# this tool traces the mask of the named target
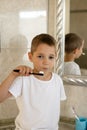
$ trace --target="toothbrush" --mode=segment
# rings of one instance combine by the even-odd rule
[[[79,116],[76,114],[75,109],[76,108],[72,107],[72,111],[76,119],[79,120]]]
[[[84,51],[82,54],[83,55],[85,55]]]
[[[29,75],[30,74],[42,76],[45,74],[43,73],[45,72],[41,71],[38,73],[33,73],[35,72],[30,73],[29,71]],[[18,69],[16,69],[12,71],[19,73],[17,72],[21,71]]]

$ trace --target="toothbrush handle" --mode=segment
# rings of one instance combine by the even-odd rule
[[[37,75],[41,76],[45,75],[42,73],[33,73],[35,72],[31,73],[29,71],[29,74]],[[21,71],[18,69],[16,69],[12,71],[19,73],[17,72]]]

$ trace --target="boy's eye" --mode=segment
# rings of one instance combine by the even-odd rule
[[[37,57],[41,59],[45,57],[41,55],[39,55],[39,56]],[[54,56],[50,56],[47,58],[51,59],[54,59]]]
[[[43,58],[43,56],[39,55],[38,58]]]
[[[54,59],[54,57],[52,56],[50,56],[49,59]]]

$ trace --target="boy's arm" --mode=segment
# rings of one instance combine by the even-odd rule
[[[33,70],[29,67],[25,66],[20,66],[15,69],[19,69],[21,71],[18,73],[12,71],[5,80],[1,83],[0,88],[0,102],[2,102],[9,97],[11,97],[12,96],[10,92],[9,93],[9,89],[14,80],[19,76],[28,76],[30,71],[31,73],[32,71]]]
[[[8,77],[4,80],[0,86],[0,102],[4,101],[6,99],[11,96],[10,92],[8,91],[13,81],[15,80],[16,76],[12,73],[10,73]]]

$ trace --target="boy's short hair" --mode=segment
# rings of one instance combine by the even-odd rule
[[[65,35],[65,51],[66,53],[70,53],[74,51],[74,50],[78,48],[79,50],[82,45],[83,41],[83,39],[81,37],[74,33],[69,33]]]
[[[36,35],[32,40],[31,45],[31,51],[32,55],[34,51],[35,52],[37,48],[40,44],[46,44],[50,46],[54,46],[56,49],[56,41],[51,35],[47,34],[38,34],[40,35]]]

